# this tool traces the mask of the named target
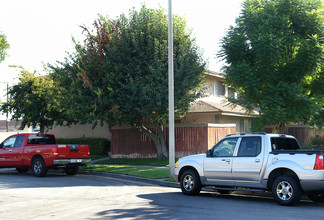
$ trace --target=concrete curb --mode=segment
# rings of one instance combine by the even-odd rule
[[[179,183],[174,182],[170,182],[159,179],[151,179],[140,177],[126,175],[120,174],[106,173],[100,172],[84,171],[83,174],[92,175],[104,176],[116,178],[128,180],[142,182],[144,183],[156,185],[170,187],[176,188],[180,188]]]

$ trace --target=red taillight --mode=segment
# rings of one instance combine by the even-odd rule
[[[316,156],[316,160],[314,168],[314,170],[324,169],[324,162],[323,158],[324,158],[322,154],[317,154]]]
[[[58,148],[54,147],[53,146],[52,151],[53,155],[58,155]]]

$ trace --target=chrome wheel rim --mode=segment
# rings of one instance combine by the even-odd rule
[[[34,167],[34,172],[37,174],[41,173],[42,168],[42,164],[39,162],[35,162]]]
[[[194,178],[190,175],[186,175],[183,180],[183,186],[185,190],[190,191],[193,189],[194,185]]]
[[[290,183],[286,181],[283,181],[279,183],[276,188],[277,196],[282,200],[286,201],[290,199],[293,195],[293,188]]]

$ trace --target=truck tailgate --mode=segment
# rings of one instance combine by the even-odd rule
[[[58,154],[59,158],[89,158],[90,154],[89,153],[89,149],[88,145],[69,144],[65,145],[58,145]]]

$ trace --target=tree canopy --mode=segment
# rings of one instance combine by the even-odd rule
[[[44,132],[47,129],[52,127],[56,121],[65,120],[62,116],[64,111],[59,104],[59,99],[60,95],[59,91],[54,85],[54,81],[48,76],[41,76],[34,72],[33,73],[29,72],[22,67],[20,67],[21,71],[19,78],[19,83],[9,88],[8,94],[10,98],[7,103],[4,103],[1,107],[1,111],[12,113],[12,119],[21,121],[21,129],[32,126],[35,127],[40,127],[40,132]]]
[[[0,62],[2,62],[5,58],[7,55],[6,50],[10,48],[8,47],[10,47],[8,42],[7,41],[6,36],[0,32]]]
[[[163,132],[163,126],[167,125],[168,113],[168,18],[164,9],[149,9],[142,5],[141,11],[130,10],[128,16],[124,14],[114,20],[100,16],[94,23],[93,29],[82,26],[85,36],[85,42],[75,44],[76,51],[63,62],[56,66],[51,66],[54,78],[65,88],[66,97],[75,103],[73,114],[82,122],[105,121],[111,126],[122,123],[126,123],[132,127],[137,128],[153,140],[157,148],[158,158],[168,157],[165,139]],[[174,53],[175,113],[180,117],[188,110],[190,103],[200,96],[199,88],[202,82],[202,73],[205,67],[205,63],[202,59],[201,53],[195,42],[195,39],[191,37],[191,33],[182,17],[174,16]]]
[[[229,33],[222,39],[222,49],[219,55],[227,62],[224,68],[226,75],[226,83],[237,91],[239,97],[235,100],[231,99],[233,103],[242,105],[248,109],[258,108],[260,112],[259,122],[263,125],[270,124],[275,124],[273,132],[280,132],[286,124],[292,122],[309,121],[313,116],[318,114],[324,104],[323,64],[324,58],[323,54],[324,40],[324,15],[323,0],[246,0],[243,4],[243,8],[235,26],[230,28]]]

